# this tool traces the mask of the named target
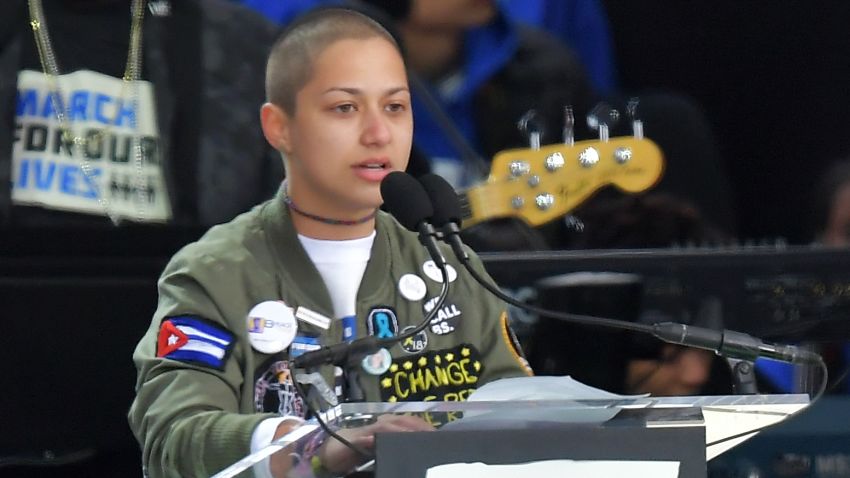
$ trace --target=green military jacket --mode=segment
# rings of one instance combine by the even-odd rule
[[[296,344],[276,354],[261,353],[250,345],[248,313],[257,303],[280,300],[292,308],[302,307],[332,318],[332,301],[320,275],[302,247],[280,195],[225,224],[214,227],[197,242],[184,247],[171,260],[158,282],[159,302],[150,327],[135,350],[134,360],[138,370],[137,395],[129,414],[130,425],[143,448],[143,462],[148,476],[209,476],[248,454],[253,430],[261,420],[281,414],[304,414],[304,402],[292,389],[288,363]],[[494,379],[531,374],[507,327],[505,306],[476,284],[447,248],[443,251],[453,268],[448,297],[423,334],[391,348],[392,366],[382,374],[359,373],[366,401],[464,400],[473,389]],[[426,271],[430,259],[415,234],[404,229],[390,216],[379,211],[371,254],[357,295],[355,336],[378,332],[397,334],[421,322],[439,294],[441,283]],[[219,358],[202,361],[187,359],[178,346],[164,340],[163,330],[176,316],[200,322],[213,337]],[[327,330],[299,320],[297,341],[328,345],[342,341],[342,320],[333,320]],[[333,368],[327,365],[322,372],[333,389]],[[482,262],[473,255],[472,265],[483,274]]]

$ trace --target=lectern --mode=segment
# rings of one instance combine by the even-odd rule
[[[623,461],[679,461],[679,477],[706,477],[706,461],[756,434],[758,428],[781,421],[809,404],[808,394],[785,395],[704,396],[690,397],[632,397],[600,400],[575,400],[369,403],[348,403],[339,405],[325,414],[334,427],[360,426],[384,414],[419,414],[432,421],[443,423],[436,432],[393,433],[379,434],[376,439],[375,478],[424,477],[429,468],[448,463],[481,462],[492,464],[523,463],[555,459]],[[220,478],[234,476],[269,454],[270,450],[249,456],[214,476]],[[297,429],[281,439],[282,443],[291,442],[305,431]]]

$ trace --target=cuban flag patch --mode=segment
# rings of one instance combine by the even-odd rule
[[[168,318],[162,322],[157,341],[157,357],[203,365],[218,369],[223,369],[225,360],[234,343],[234,335],[222,327],[209,321],[193,316],[178,316]]]

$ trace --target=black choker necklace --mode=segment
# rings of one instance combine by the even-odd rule
[[[293,201],[288,195],[284,195],[283,199],[285,203],[289,208],[289,209],[298,214],[313,220],[332,225],[357,225],[365,223],[371,220],[375,217],[377,210],[368,215],[358,219],[352,220],[333,219],[320,216],[309,213],[297,207]]]

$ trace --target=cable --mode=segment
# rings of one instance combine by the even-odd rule
[[[321,429],[329,436],[337,440],[345,446],[364,458],[368,459],[373,457],[374,455],[364,450],[350,442],[331,429],[325,421],[321,417],[321,413],[316,411],[307,398],[307,396],[300,384],[297,380],[293,380],[293,384],[297,394],[302,397],[309,413],[313,415]]]
[[[425,316],[424,320],[413,329],[394,337],[379,339],[372,336],[362,337],[349,343],[345,342],[323,347],[319,349],[304,353],[292,361],[293,368],[307,368],[317,365],[328,363],[340,366],[348,366],[353,351],[364,356],[375,352],[385,346],[391,346],[417,334],[425,329],[444,303],[448,292],[448,273],[444,264],[435,261],[443,277],[441,289],[436,305]]]
[[[376,344],[380,346],[387,345],[393,345],[415,335],[424,330],[439,310],[447,297],[448,289],[448,272],[445,264],[439,261],[435,261],[442,275],[443,279],[440,293],[436,304],[425,316],[424,320],[412,330],[403,334],[390,338],[377,340]],[[322,419],[321,415],[312,405],[300,383],[293,376],[293,384],[297,394],[301,397],[309,413],[313,415],[321,429],[330,436],[362,457],[366,459],[374,458],[374,454],[366,451],[355,445],[329,428],[327,423]],[[345,359],[350,360],[350,358],[347,354]],[[349,344],[336,344],[339,345],[351,345]]]
[[[850,373],[850,366],[846,366],[843,370],[838,376],[832,384],[827,388],[826,393],[830,393],[834,391],[840,385],[845,381]]]
[[[475,279],[490,292],[514,306],[521,307],[536,313],[589,325],[613,325],[620,328],[653,334],[654,330],[650,325],[627,323],[605,318],[564,313],[547,310],[534,306],[522,303],[502,293],[494,286],[485,280],[469,263],[469,258],[462,258],[466,268]],[[785,419],[792,418],[810,407],[820,399],[825,392],[828,378],[828,372],[825,362],[821,357],[817,355],[816,360],[823,373],[823,378],[817,393],[807,406],[789,415]],[[711,446],[759,432],[776,424],[772,423],[708,443],[706,446]]]
[[[524,303],[505,294],[489,282],[477,271],[469,264],[469,257],[461,258],[465,267],[475,280],[488,290],[492,294],[510,304],[523,309],[545,316],[549,316],[557,319],[576,322],[583,325],[594,326],[594,327],[601,326],[634,331],[654,335],[655,328],[650,325],[629,322],[599,317],[577,314],[565,313],[546,309]]]

